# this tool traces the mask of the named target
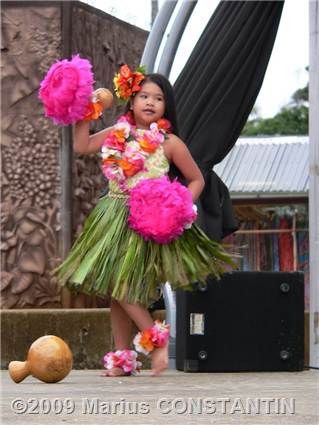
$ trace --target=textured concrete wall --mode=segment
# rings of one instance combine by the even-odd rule
[[[102,359],[104,354],[113,349],[110,319],[110,310],[107,308],[92,308],[88,309],[26,309],[20,310],[14,309],[6,310],[2,310],[0,314],[1,320],[1,368],[6,369],[10,361],[15,360],[24,361],[27,357],[27,353],[30,346],[36,339],[44,335],[56,335],[63,339],[69,346],[73,354],[74,360],[73,369],[97,369],[102,368]],[[162,320],[165,318],[165,311],[159,310],[153,313],[153,317]]]

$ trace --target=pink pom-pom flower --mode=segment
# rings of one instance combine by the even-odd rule
[[[141,180],[135,187],[130,190],[130,195],[128,203],[129,209],[129,216],[128,221],[129,227],[136,231],[146,240],[152,240],[160,244],[167,244],[179,237],[190,224],[195,220],[197,215],[193,207],[192,197],[190,191],[180,183],[176,181],[171,182],[167,176],[158,178]]]
[[[66,59],[58,61],[52,65],[40,85],[39,96],[44,105],[46,116],[52,118],[55,124],[69,125],[83,119],[87,111],[90,96],[93,91],[94,78],[91,70],[92,66],[87,59],[81,59],[78,55],[74,55],[70,61]]]

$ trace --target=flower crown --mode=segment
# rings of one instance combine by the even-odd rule
[[[113,80],[116,96],[121,100],[126,101],[132,96],[138,92],[141,88],[140,83],[145,77],[145,67],[139,67],[133,72],[129,67],[125,64],[120,67],[120,72],[116,74]]]

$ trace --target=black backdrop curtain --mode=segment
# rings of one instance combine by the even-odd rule
[[[227,187],[212,170],[213,166],[222,160],[232,148],[239,136],[252,109],[262,84],[274,43],[283,7],[284,1],[221,1],[211,18],[174,86],[176,97],[181,137],[189,148],[195,160],[201,169],[205,178],[205,188],[199,200],[199,223],[212,239],[218,240],[236,230],[236,224]],[[179,175],[178,171],[172,167],[171,175]]]

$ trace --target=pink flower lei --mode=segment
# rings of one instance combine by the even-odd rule
[[[107,179],[112,180],[117,182],[124,191],[126,179],[142,171],[147,171],[144,165],[146,160],[149,155],[156,151],[159,145],[163,143],[167,134],[171,127],[169,121],[165,119],[161,119],[151,124],[149,130],[137,129],[132,115],[129,113],[120,117],[114,126],[113,130],[108,134],[102,145],[101,151],[102,161],[102,170]]]

